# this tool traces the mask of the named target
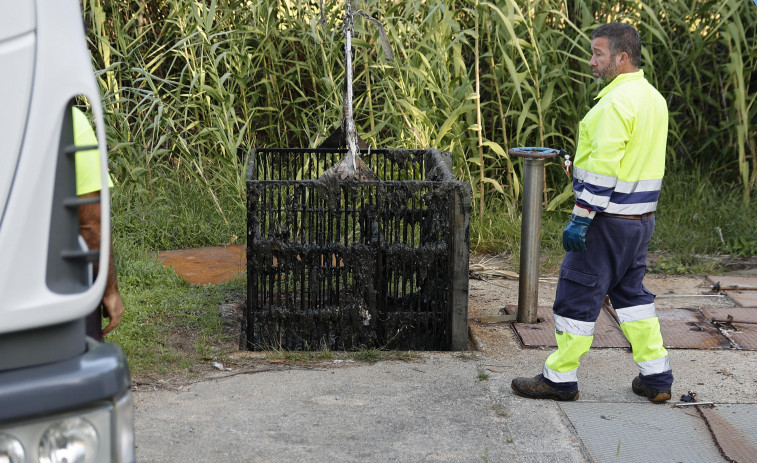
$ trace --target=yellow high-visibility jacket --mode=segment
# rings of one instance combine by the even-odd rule
[[[77,187],[77,195],[81,195],[101,190],[102,186],[100,170],[100,159],[99,150],[94,149],[90,150],[77,152],[75,156],[76,181]],[[76,107],[72,107],[72,118],[74,134],[74,144],[77,146],[86,146],[97,145],[97,139],[94,131],[86,115]],[[113,187],[112,179],[108,178],[109,187]]]
[[[668,110],[664,98],[644,77],[643,70],[632,73],[620,74],[601,90],[597,97],[598,101],[580,123],[577,149],[574,162],[573,187],[577,206],[592,211],[624,215],[637,215],[655,211],[663,180],[668,126]]]

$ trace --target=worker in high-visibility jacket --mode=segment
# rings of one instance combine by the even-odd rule
[[[654,402],[670,400],[673,377],[668,353],[664,347],[653,296],[642,284],[646,269],[646,253],[654,229],[656,209],[663,178],[669,113],[664,98],[645,78],[640,66],[641,54],[640,36],[632,25],[611,22],[599,27],[592,34],[590,66],[597,81],[606,83],[597,96],[598,101],[581,122],[574,162],[573,185],[576,202],[570,220],[563,231],[563,246],[567,252],[562,264],[553,310],[558,349],[547,358],[541,374],[531,378],[517,378],[512,381],[513,391],[524,397],[575,401],[578,397],[577,373],[580,359],[590,348],[596,323],[606,294],[610,297],[622,330],[630,343],[640,374],[632,380],[632,391]]]
[[[107,272],[106,286],[102,301],[102,309],[99,305],[86,319],[86,334],[95,339],[100,340],[120,324],[124,310],[124,305],[118,287],[114,259],[112,237],[111,239],[109,265]],[[77,196],[81,198],[99,198],[102,185],[100,166],[100,155],[97,149],[78,151],[75,158]],[[99,249],[101,236],[101,216],[99,203],[87,203],[79,206],[79,231],[90,249]],[[87,116],[78,108],[72,107],[72,122],[74,133],[74,144],[78,146],[90,146],[97,145],[97,137]],[[108,325],[102,329],[102,319],[103,315],[109,319]],[[113,183],[109,177],[107,186],[113,188]],[[96,262],[94,268],[95,274],[99,270]]]

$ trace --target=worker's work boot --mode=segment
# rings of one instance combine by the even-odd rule
[[[551,399],[561,401],[573,401],[578,399],[579,391],[563,391],[553,388],[544,381],[541,374],[531,378],[519,377],[512,380],[511,387],[516,394],[524,397],[536,399]]]
[[[636,376],[632,382],[632,389],[634,393],[640,396],[648,398],[650,401],[658,403],[668,401],[671,397],[671,389],[663,390],[654,389],[644,385],[639,376]]]

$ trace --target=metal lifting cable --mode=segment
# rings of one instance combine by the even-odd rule
[[[345,15],[343,26],[343,30],[345,37],[345,68],[346,92],[344,106],[343,122],[347,145],[347,166],[353,172],[357,171],[356,161],[357,151],[357,137],[353,115],[352,48],[352,35],[354,31],[354,18],[351,9],[351,4],[350,0],[346,0]]]
[[[385,31],[380,21],[359,10],[353,12],[350,0],[345,0],[345,13],[343,25],[343,31],[345,38],[345,96],[343,104],[342,129],[347,147],[347,153],[345,157],[325,172],[322,177],[338,176],[343,179],[350,178],[364,180],[378,180],[378,178],[358,156],[358,139],[354,119],[353,96],[352,38],[354,31],[354,19],[356,15],[360,15],[378,27],[382,49],[387,60],[393,60],[394,56]],[[323,5],[321,1],[321,21],[323,22]]]

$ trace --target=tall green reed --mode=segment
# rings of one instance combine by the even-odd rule
[[[745,1],[670,0],[624,1],[611,4],[594,0],[408,1],[353,0],[353,6],[382,21],[396,56],[392,61],[383,56],[376,27],[356,19],[354,46],[355,120],[361,137],[374,147],[433,147],[453,152],[455,175],[472,184],[477,211],[492,198],[515,209],[519,202],[523,163],[507,155],[511,147],[537,145],[574,150],[577,124],[592,104],[598,88],[592,81],[588,65],[590,32],[601,23],[613,20],[632,22],[641,32],[645,73],[667,99],[670,109],[669,168],[683,171],[693,164],[720,173],[725,181],[741,183],[743,201],[749,201],[757,182],[755,70],[757,57],[757,8]],[[131,3],[83,0],[93,58],[105,105],[112,166],[121,192],[140,202],[152,202],[174,182],[197,184],[211,202],[220,221],[233,221],[244,212],[245,155],[255,146],[315,147],[340,123],[344,84],[342,20],[344,2],[312,0],[236,0],[199,2],[194,0],[146,0]],[[545,199],[551,209],[562,209],[570,203],[569,180],[556,161],[548,164]]]

